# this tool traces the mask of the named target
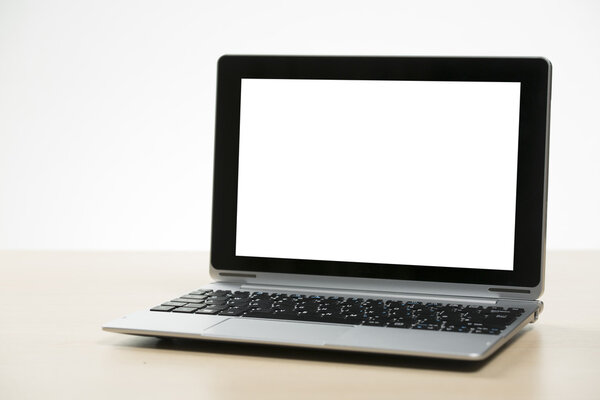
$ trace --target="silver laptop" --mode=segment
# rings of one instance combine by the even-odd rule
[[[551,64],[544,58],[372,57],[278,56],[227,56],[218,61],[211,257],[210,272],[215,282],[169,299],[158,299],[148,308],[104,324],[105,331],[151,336],[254,343],[470,360],[480,360],[489,356],[529,323],[536,321],[541,311],[544,269]]]

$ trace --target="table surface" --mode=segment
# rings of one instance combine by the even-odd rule
[[[395,398],[492,399],[520,398],[533,399],[573,398],[600,399],[600,320],[598,292],[600,273],[600,251],[549,252],[546,273],[545,309],[537,323],[529,326],[491,359],[477,363],[253,345],[149,338],[123,335],[101,331],[102,324],[119,316],[151,306],[189,291],[209,282],[207,252],[20,252],[0,251],[0,307],[2,318],[0,325],[0,399],[57,398],[108,398],[112,396],[152,399],[191,396],[204,399],[359,398]]]

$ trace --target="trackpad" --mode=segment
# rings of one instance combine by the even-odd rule
[[[292,322],[245,318],[230,318],[203,331],[202,336],[266,342],[277,343],[291,343],[317,345],[322,345],[327,342],[331,341],[352,329],[352,327],[348,326],[324,324],[299,322]]]

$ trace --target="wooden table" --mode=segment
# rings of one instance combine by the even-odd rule
[[[106,399],[110,398],[283,399],[297,398],[310,399],[413,399],[600,399],[600,252],[549,252],[546,279],[545,310],[537,324],[530,326],[488,362],[472,363],[238,344],[157,339],[122,335],[100,331],[101,324],[121,315],[157,304],[209,282],[207,253],[159,252],[0,252],[0,307],[2,319],[0,326],[0,399]]]

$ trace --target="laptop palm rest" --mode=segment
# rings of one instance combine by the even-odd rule
[[[237,339],[245,341],[249,340],[270,343],[296,343],[310,345],[323,345],[336,339],[354,328],[349,326],[318,324],[316,323],[278,321],[257,319],[245,319],[232,318],[209,328],[202,332],[202,336],[217,338]]]
[[[231,318],[206,329],[201,333],[203,337],[221,339],[259,342],[277,344],[301,344],[311,346],[326,346],[332,348],[361,348],[366,351],[379,349],[417,355],[439,354],[451,357],[467,354],[473,357],[486,351],[495,341],[496,337],[491,338],[487,335],[471,335],[462,333],[446,332],[434,332],[399,329],[385,329],[366,327],[360,327],[302,322],[242,318]]]

